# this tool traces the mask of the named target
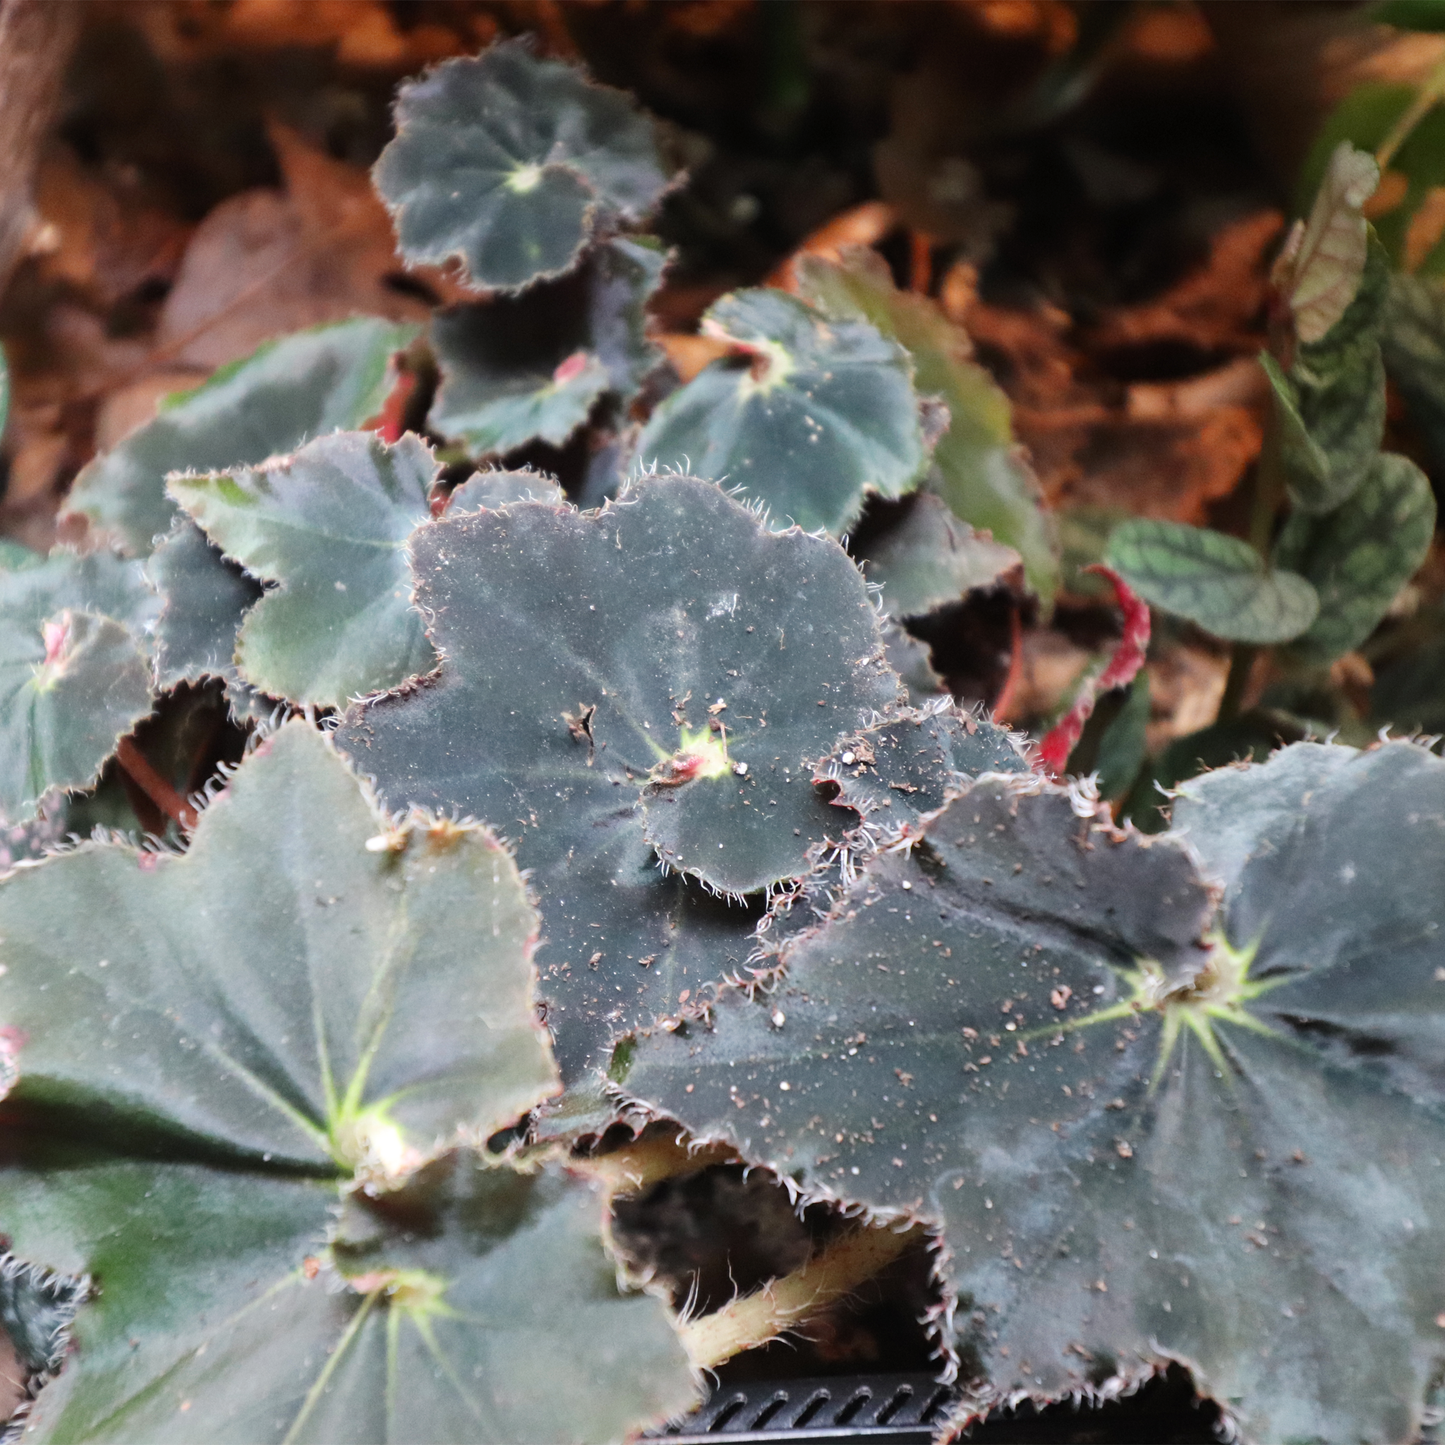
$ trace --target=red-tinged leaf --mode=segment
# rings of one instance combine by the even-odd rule
[[[1102,564],[1095,564],[1083,570],[1099,574],[1107,580],[1123,613],[1123,629],[1120,642],[1104,668],[1096,675],[1086,678],[1069,710],[1044,738],[1039,750],[1040,764],[1054,776],[1062,773],[1099,696],[1130,683],[1144,665],[1150,634],[1150,614],[1148,605],[1131,590],[1118,574]]]
[[[393,444],[399,441],[405,429],[404,420],[406,410],[417,386],[417,377],[411,371],[399,370],[392,390],[387,396],[378,415],[365,424],[365,429],[375,431],[386,444]]]

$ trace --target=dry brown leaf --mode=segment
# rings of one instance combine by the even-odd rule
[[[401,31],[390,8],[378,0],[233,0],[226,10],[219,40],[224,44],[253,49],[334,46],[337,58],[343,65],[386,70],[412,69],[473,47],[477,36],[462,36],[448,26],[429,22]]]
[[[198,226],[163,311],[156,339],[161,356],[181,365],[214,367],[245,355],[267,338],[360,313],[424,322],[430,312],[423,301],[387,283],[403,274],[389,217],[366,172],[328,157],[282,126],[272,126],[271,135],[286,181],[286,192],[257,188],[231,197],[213,209]],[[428,272],[434,290],[446,291],[445,279]]]
[[[797,293],[795,265],[800,256],[813,256],[835,263],[842,263],[844,249],[854,246],[872,246],[885,238],[897,225],[897,214],[893,207],[882,201],[869,201],[854,207],[833,218],[806,237],[793,254],[780,264],[764,284]]]
[[[104,309],[139,290],[146,282],[169,282],[176,273],[192,229],[161,207],[152,205],[122,182],[110,183],[92,168],[84,166],[69,147],[57,142],[50,146],[41,162],[36,184],[36,206],[41,224],[28,246],[43,280],[63,282]]]
[[[1171,342],[1196,347],[1206,352],[1231,351],[1254,355],[1261,345],[1261,315],[1269,295],[1268,253],[1285,225],[1282,213],[1265,209],[1224,226],[1213,236],[1206,263],[1152,302],[1111,312],[1088,336],[1087,345],[1092,351]]]
[[[1156,655],[1151,656],[1148,671],[1152,717],[1146,728],[1147,747],[1154,756],[1176,738],[1187,736],[1213,723],[1217,716],[1229,669],[1228,654],[1180,644],[1157,649]]]
[[[1025,312],[992,306],[977,299],[973,267],[955,267],[943,283],[941,301],[948,314],[967,329],[1014,404],[1016,432],[1030,452],[1046,496],[1055,507],[1091,506],[1126,510],[1135,515],[1199,524],[1206,522],[1209,504],[1231,493],[1261,448],[1269,397],[1254,357],[1263,340],[1268,289],[1266,257],[1283,224],[1278,212],[1259,212],[1220,229],[1205,265],[1151,302],[1117,310],[1081,332],[1067,314],[1048,306]],[[1108,376],[1110,360],[1121,355],[1145,356],[1154,347],[1188,347],[1205,356],[1235,353],[1226,364],[1184,379],[1123,385]]]
[[[684,384],[691,381],[710,363],[728,354],[732,349],[731,344],[725,340],[709,336],[681,333],[654,334],[651,339],[663,349],[670,363]]]

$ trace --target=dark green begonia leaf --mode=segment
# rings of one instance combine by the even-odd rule
[[[1166,829],[1172,808],[1172,793],[1180,784],[1206,771],[1241,762],[1263,762],[1281,746],[1302,741],[1309,732],[1300,720],[1274,708],[1255,708],[1171,741],[1138,776],[1120,812],[1144,833],[1157,833]]]
[[[1419,428],[1437,466],[1445,463],[1445,287],[1407,275],[1392,276],[1381,346],[1388,372],[1404,397],[1413,421]]]
[[[92,784],[121,737],[152,710],[151,668],[131,633],[111,618],[66,609],[47,619],[34,633],[8,627],[0,641],[0,806],[16,816],[31,812],[51,789],[79,790]]]
[[[151,665],[143,649],[159,603],[146,585],[140,564],[100,552],[82,555],[60,548],[43,560],[31,554],[16,569],[0,572],[0,810],[16,822],[31,814],[47,790],[84,788],[92,783],[120,737],[151,710]]]
[[[904,685],[910,706],[920,707],[946,691],[943,680],[933,668],[929,645],[916,639],[899,624],[889,623],[883,629],[885,652],[889,665],[898,675]]]
[[[170,397],[157,415],[81,471],[67,501],[72,510],[86,515],[94,527],[135,555],[148,555],[156,538],[170,529],[178,510],[166,492],[165,479],[171,471],[215,471],[257,464],[334,430],[358,427],[379,413],[388,391],[391,357],[413,340],[419,328],[365,317],[303,331],[265,344],[250,356],[220,369],[202,387]]]
[[[528,469],[515,470],[483,470],[470,477],[450,494],[446,510],[453,514],[485,508],[495,509],[523,501],[537,501],[560,507],[566,500],[563,491],[555,479],[549,475]]]
[[[294,454],[254,469],[209,476],[173,475],[167,487],[222,551],[259,579],[279,584],[249,611],[237,637],[235,659],[243,678],[266,693],[298,702],[341,707],[349,697],[392,686],[435,666],[421,616],[411,605],[407,545],[414,528],[429,517],[429,490],[438,469],[427,446],[410,433],[391,446],[372,433],[349,432],[318,438]]]
[[[834,320],[782,290],[760,289],[735,292],[712,305],[704,318],[703,331],[732,343],[737,353],[715,361],[658,407],[638,440],[634,471],[682,470],[723,482],[764,505],[777,523],[840,534],[858,517],[868,493],[897,498],[917,483],[929,457],[908,352],[865,320]]]
[[[865,319],[906,348],[914,363],[914,385],[919,394],[939,396],[948,409],[951,424],[935,446],[928,483],[956,515],[1021,554],[1027,580],[1047,607],[1060,586],[1058,544],[1038,483],[1015,441],[1008,399],[984,367],[972,359],[970,340],[929,298],[895,288],[884,259],[869,248],[848,249],[841,266],[816,257],[803,257],[796,263],[801,295],[810,303],[835,319]]]
[[[946,603],[958,601],[969,589],[992,586],[1002,574],[1021,564],[1019,553],[960,522],[938,496],[920,492],[909,503],[907,514],[859,553],[868,579],[883,586],[882,602],[886,612],[895,618],[925,614]]]
[[[654,209],[670,182],[661,165],[651,121],[621,92],[591,83],[571,65],[535,57],[524,40],[498,42],[478,57],[450,59],[401,88],[395,110],[397,134],[382,153],[373,173],[377,188],[393,212],[402,253],[409,262],[443,264],[456,256],[464,263],[466,280],[479,289],[513,291],[570,270],[589,241],[622,223],[639,223]]]
[[[208,677],[222,678],[238,712],[247,709],[250,690],[242,681],[234,660],[238,632],[246,614],[263,597],[262,585],[237,564],[226,559],[190,517],[179,517],[146,562],[146,573],[163,601],[154,636],[156,679],[161,690]]]
[[[1056,1398],[1107,1377],[1137,1381],[1165,1358],[1187,1361],[1200,1391],[1223,1402],[1246,1439],[1399,1441],[1417,1438],[1427,1387],[1438,1368],[1445,1295],[1445,954],[1438,889],[1420,887],[1445,869],[1445,763],[1408,744],[1371,753],[1294,747],[1262,766],[1192,782],[1176,826],[1225,890],[1203,948],[1193,943],[1216,906],[1182,849],[1091,832],[1056,794],[1021,798],[987,778],[933,819],[910,856],[880,854],[826,925],[788,948],[784,983],[765,1000],[724,993],[711,1023],[639,1042],[624,1092],[794,1177],[808,1194],[834,1193],[877,1209],[920,1211],[942,1230],[959,1352],[978,1370],[985,1398]],[[1073,858],[1065,869],[1020,847],[1038,820]],[[1208,961],[1171,968],[1181,953]]]
[[[601,1445],[688,1404],[694,1393],[680,1344],[656,1300],[621,1297],[598,1236],[599,1204],[586,1185],[550,1168],[530,1176],[457,1152],[423,1167],[401,1190],[352,1193],[337,1225],[335,1184],[267,1170],[234,1171],[192,1163],[115,1158],[21,1135],[0,1145],[5,1226],[26,1256],[95,1280],[100,1288],[73,1323],[73,1357],[35,1403],[27,1440],[122,1445],[186,1445],[198,1436],[235,1445],[315,1445],[342,1440],[363,1445],[504,1445],[531,1438]]]
[[[1394,600],[1424,560],[1435,530],[1436,504],[1428,478],[1406,457],[1389,453],[1377,455],[1363,483],[1341,507],[1322,518],[1294,513],[1284,526],[1275,548],[1276,565],[1303,573],[1319,597],[1319,612],[1308,629],[1292,643],[1294,652],[1311,661],[1324,663],[1360,645],[1374,630]]]
[[[46,1270],[9,1253],[0,1254],[0,1333],[8,1340],[25,1375],[19,1382],[31,1394],[63,1366],[71,1323],[88,1287],[82,1279]],[[0,1421],[0,1439],[19,1435],[19,1420],[12,1416],[8,1429]],[[22,1404],[21,1419],[29,1411]]]
[[[1311,584],[1295,572],[1269,567],[1247,543],[1218,532],[1160,520],[1136,518],[1121,522],[1111,533],[1106,554],[1108,563],[1145,601],[1193,622],[1222,638],[1249,643],[1278,643],[1301,635],[1313,622],[1320,604]]]
[[[843,737],[814,767],[814,782],[834,784],[837,803],[860,814],[863,833],[874,846],[891,844],[917,833],[923,820],[942,807],[964,782],[984,773],[1028,773],[1029,765],[1009,731],[956,707],[944,705],[917,710]]]
[[[583,423],[600,397],[609,393],[625,406],[660,362],[662,353],[645,338],[645,304],[660,282],[666,253],[633,240],[617,238],[595,249],[573,275],[531,289],[521,296],[456,308],[438,315],[432,326],[432,342],[443,377],[429,420],[438,432],[463,439],[474,455],[506,453],[537,439],[561,447]]]
[[[797,532],[774,534],[712,483],[676,477],[642,481],[623,501],[591,514],[531,502],[444,518],[417,531],[412,545],[418,597],[444,661],[436,677],[350,712],[336,739],[393,808],[414,804],[480,816],[513,838],[543,909],[542,987],[565,1079],[604,1062],[612,1036],[683,1005],[743,959],[751,919],[658,872],[654,845],[671,867],[733,896],[807,873],[809,847],[838,830],[838,814],[814,793],[805,762],[897,700],[898,682],[883,660],[877,620],[862,577],[836,543]]]
[[[553,1068],[532,1014],[529,958],[537,921],[506,851],[481,829],[426,824],[393,830],[321,737],[299,721],[284,728],[239,770],[228,790],[204,812],[185,856],[158,856],[118,845],[88,844],[17,874],[0,887],[0,927],[6,971],[0,978],[0,1021],[24,1038],[12,1098],[23,1104],[108,1113],[239,1156],[293,1161],[316,1169],[374,1158],[393,1169],[464,1127],[494,1129],[548,1093]]]

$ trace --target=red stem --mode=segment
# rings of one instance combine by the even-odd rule
[[[116,749],[117,764],[161,811],[188,832],[195,827],[199,815],[156,770],[140,751],[132,739],[128,737],[122,739]]]
[[[1131,683],[1144,664],[1150,635],[1150,615],[1148,605],[1133,592],[1116,573],[1101,564],[1095,564],[1085,569],[1104,577],[1110,584],[1123,614],[1123,630],[1121,639],[1109,661],[1097,675],[1084,681],[1069,710],[1042,740],[1038,755],[1041,766],[1055,776],[1061,775],[1099,695]]]

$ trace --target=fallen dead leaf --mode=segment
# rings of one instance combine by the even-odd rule
[[[127,171],[111,178],[83,164],[68,146],[53,141],[42,160],[36,181],[36,206],[41,225],[28,246],[42,281],[62,282],[105,309],[149,283],[168,283],[176,272],[192,229],[157,205],[149,204]]]
[[[1089,328],[1076,328],[1068,314],[1047,305],[1028,311],[996,307],[978,299],[974,267],[957,265],[944,280],[940,300],[946,312],[967,329],[1013,402],[1016,431],[1030,452],[1046,496],[1055,507],[1101,507],[1194,524],[1206,523],[1209,504],[1231,493],[1261,449],[1268,390],[1253,357],[1263,341],[1268,290],[1266,259],[1283,222],[1277,211],[1257,213],[1220,229],[1203,266],[1148,304],[1114,310]],[[1120,384],[1110,373],[1119,358],[1139,357],[1184,347],[1205,359],[1227,354],[1224,364],[1178,379]]]
[[[160,357],[182,365],[214,367],[245,355],[270,337],[360,313],[423,322],[430,312],[424,300],[397,289],[394,281],[405,274],[395,246],[390,219],[364,171],[335,160],[310,146],[297,134],[277,124],[270,132],[286,182],[286,190],[253,189],[231,197],[213,209],[198,226],[162,314],[156,338]],[[458,297],[439,272],[427,271],[423,280],[445,301]]]
[[[884,201],[869,201],[854,207],[829,221],[806,237],[794,252],[771,273],[764,284],[797,293],[795,264],[802,256],[812,256],[838,264],[842,262],[845,249],[854,246],[871,246],[884,239],[898,224],[897,212]]]

